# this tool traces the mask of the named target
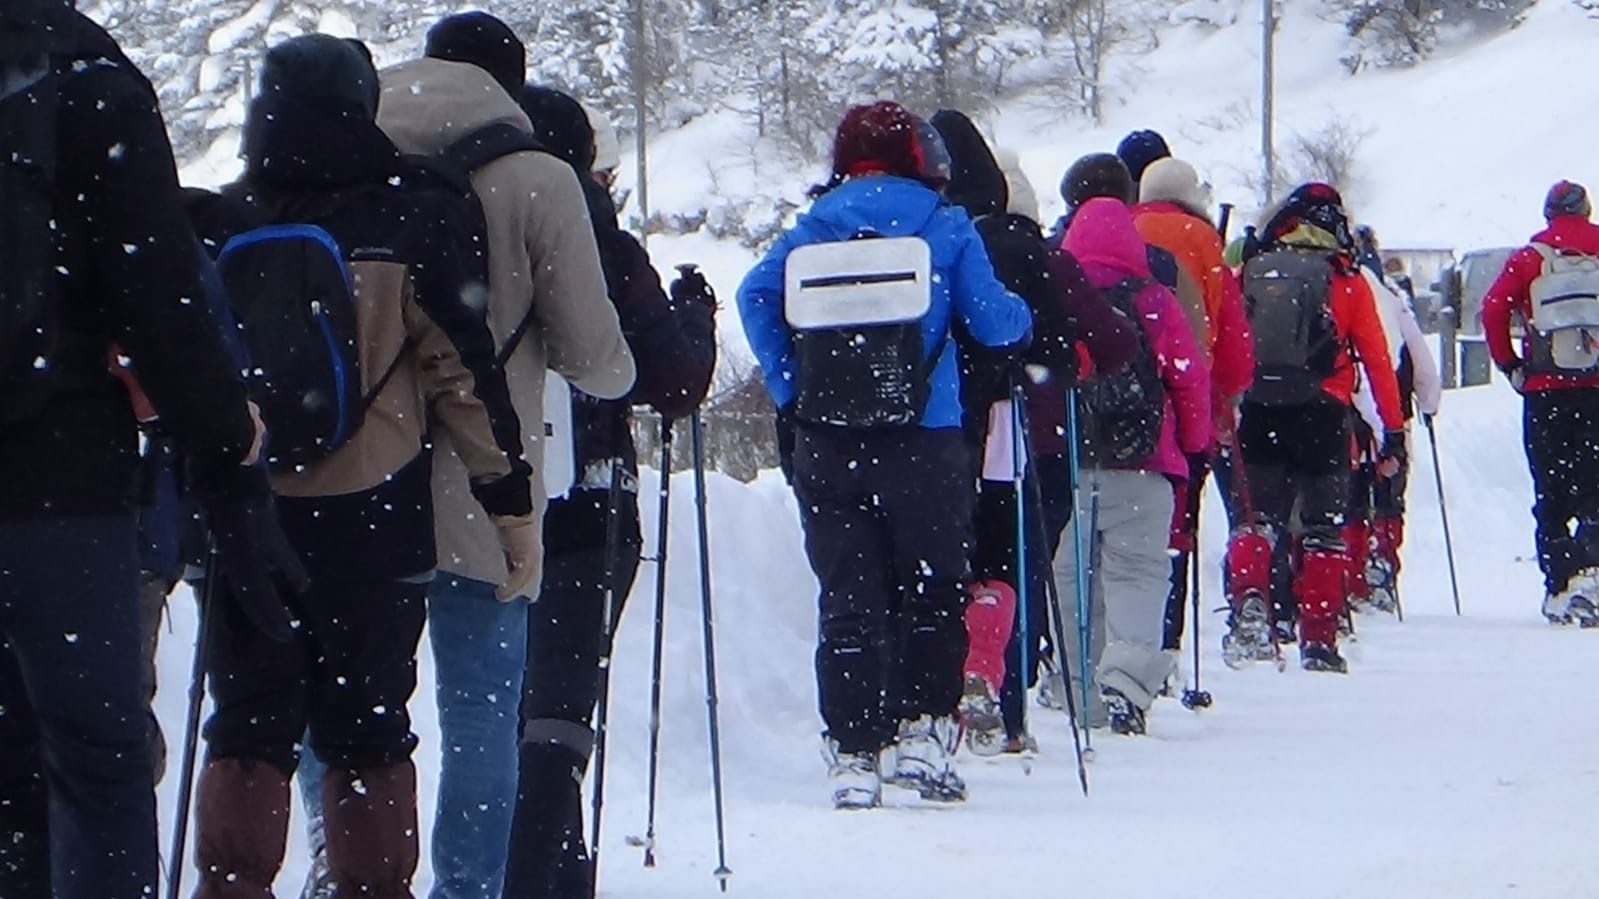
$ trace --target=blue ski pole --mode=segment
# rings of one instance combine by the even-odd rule
[[[1022,733],[1025,747],[1031,736],[1027,723],[1028,716],[1025,692],[1033,648],[1031,644],[1029,576],[1027,552],[1026,506],[1025,483],[1027,467],[1022,442],[1025,438],[1022,409],[1019,404],[1022,400],[1022,391],[1018,386],[1012,389],[1011,411],[1013,482],[1015,507],[1016,545],[1015,571],[1019,641],[1020,676],[1023,687],[1022,718]],[[1028,756],[1024,747],[1024,759]]]
[[[1076,389],[1067,390],[1066,398],[1068,455],[1072,496],[1072,529],[1074,565],[1076,571],[1075,588],[1078,617],[1079,659],[1079,685],[1081,692],[1081,724],[1085,740],[1084,754],[1085,760],[1092,760],[1094,753],[1090,726],[1089,659],[1091,636],[1091,604],[1089,600],[1087,573],[1084,566],[1083,549],[1082,509],[1079,500],[1081,481],[1079,442],[1080,437],[1076,398]],[[1061,647],[1061,663],[1064,670],[1067,665],[1065,647]]]

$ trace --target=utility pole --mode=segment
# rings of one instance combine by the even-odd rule
[[[1273,134],[1274,114],[1274,42],[1276,22],[1274,8],[1274,0],[1262,0],[1262,118],[1261,147],[1263,166],[1265,205],[1269,207],[1274,201],[1276,171]]]
[[[648,245],[650,210],[648,188],[647,141],[647,110],[649,79],[649,70],[646,36],[647,25],[645,0],[632,0],[633,26],[632,58],[631,63],[635,112],[636,183],[637,206],[640,218],[640,240]]]

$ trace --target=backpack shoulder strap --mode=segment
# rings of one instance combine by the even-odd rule
[[[497,123],[481,127],[454,141],[437,155],[438,160],[454,171],[470,175],[497,159],[520,152],[543,152],[547,149],[534,137],[511,123]]]

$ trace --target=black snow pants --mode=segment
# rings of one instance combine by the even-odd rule
[[[1539,562],[1549,594],[1564,592],[1571,577],[1583,569],[1599,566],[1599,389],[1560,389],[1527,394],[1524,405],[1524,442],[1535,491],[1534,513]]]
[[[844,753],[875,751],[891,743],[901,720],[954,714],[959,702],[967,640],[963,616],[969,571],[975,486],[965,440],[959,429],[892,428],[861,430],[801,425],[796,439],[794,488],[800,505],[807,555],[820,584],[820,638],[816,662],[821,712],[830,736]]]

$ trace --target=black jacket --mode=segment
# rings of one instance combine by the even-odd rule
[[[405,412],[430,399],[434,421],[450,426],[455,444],[472,466],[455,421],[482,421],[452,394],[434,392],[438,371],[461,368],[489,419],[473,432],[481,452],[501,460],[502,472],[491,480],[474,479],[472,491],[489,515],[529,514],[531,508],[529,469],[521,456],[520,426],[501,372],[494,362],[494,342],[480,310],[470,306],[469,220],[460,197],[431,187],[372,120],[266,93],[252,105],[245,129],[246,176],[224,192],[249,207],[250,222],[208,221],[202,228],[210,242],[263,223],[316,223],[336,240],[356,273],[359,331],[365,363],[382,359],[372,371],[380,371],[392,360],[403,360],[348,445],[300,475],[274,476],[284,527],[315,576],[376,578],[410,576],[435,566],[430,457],[423,415]],[[207,215],[223,219],[239,206],[214,203]],[[388,459],[376,479],[364,454]]]
[[[71,59],[91,62],[59,82],[58,170],[54,188],[63,333],[83,351],[62,362],[77,371],[73,387],[57,392],[41,416],[0,430],[0,467],[8,481],[0,496],[0,518],[107,514],[129,506],[137,468],[137,432],[126,390],[104,371],[113,343],[132,359],[142,386],[160,413],[163,425],[202,472],[226,472],[242,459],[254,435],[239,374],[229,362],[202,293],[194,243],[180,203],[175,165],[153,89],[103,30],[79,14],[62,11],[58,65],[72,67]],[[26,101],[25,91],[5,102]]]

